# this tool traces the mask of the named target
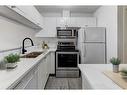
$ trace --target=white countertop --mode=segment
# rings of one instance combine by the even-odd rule
[[[7,70],[0,70],[0,89],[7,89],[8,88],[17,82],[27,73],[29,72],[27,71],[29,71],[42,59],[50,52],[57,50],[55,49],[50,49],[48,50],[44,53],[43,53],[36,58],[21,58],[19,63],[16,65],[18,65],[15,69]],[[43,51],[41,50],[33,50],[36,51]]]
[[[86,77],[90,84],[93,90],[94,89],[122,89],[110,79],[106,76],[105,76],[103,72],[106,71],[111,71],[112,69],[112,64],[80,64],[78,65],[80,69],[82,74]],[[127,69],[127,64],[120,64],[120,69],[125,68],[126,67]]]

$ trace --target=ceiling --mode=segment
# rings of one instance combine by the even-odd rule
[[[67,10],[68,10],[72,13],[92,13],[96,11],[100,6],[35,6],[40,13],[61,13],[64,9]]]

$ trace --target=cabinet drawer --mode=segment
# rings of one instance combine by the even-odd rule
[[[35,67],[27,73],[17,84],[13,89],[25,89],[26,84],[27,86],[28,81],[30,81],[30,80],[33,76],[37,68],[38,67]]]
[[[38,82],[37,84],[38,80],[37,82],[38,78],[38,72],[37,69],[34,73],[29,79],[26,84],[24,88],[27,89],[38,89]]]

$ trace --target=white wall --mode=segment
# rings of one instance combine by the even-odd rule
[[[34,36],[36,32],[34,32],[36,31],[32,29],[24,26],[20,24],[10,20],[1,16],[0,17],[0,51],[3,50],[11,49],[16,48],[18,48],[22,46],[22,41],[25,37],[29,37],[33,39],[34,43],[36,43],[38,41]]]
[[[98,17],[97,18],[97,26],[106,27],[106,32],[107,46],[107,62],[109,62],[109,59],[112,57],[117,57],[117,6],[102,6],[95,12],[94,16]]]
[[[121,59],[122,63],[126,63],[127,65],[127,6],[118,6],[118,57]]]

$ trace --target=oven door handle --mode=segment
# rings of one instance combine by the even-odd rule
[[[79,52],[56,52],[56,54],[79,54]]]

